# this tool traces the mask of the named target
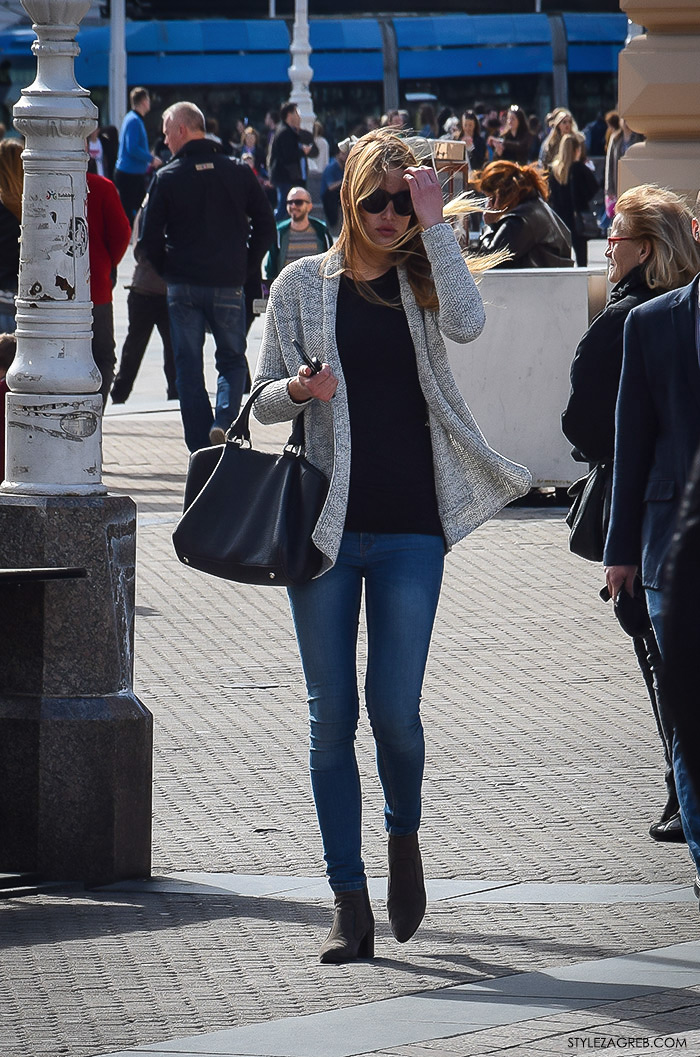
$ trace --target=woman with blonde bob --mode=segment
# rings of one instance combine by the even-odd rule
[[[389,866],[388,913],[394,937],[401,943],[412,937],[424,916],[426,900],[418,838],[424,756],[420,695],[447,550],[529,487],[529,472],[490,450],[454,382],[441,332],[462,345],[479,337],[485,312],[470,269],[480,272],[491,262],[465,260],[445,215],[459,216],[474,207],[464,200],[444,206],[435,170],[419,164],[406,138],[388,128],[370,132],[355,143],[348,156],[341,189],[344,224],[337,244],[324,255],[299,259],[286,267],[272,285],[255,385],[273,379],[256,400],[255,414],[263,423],[285,422],[303,413],[307,457],[329,477],[329,495],[312,537],[324,560],[318,577],[288,592],[309,697],[311,780],[335,910],[332,928],[320,951],[321,962],[343,962],[374,955],[374,925],[361,849],[361,791],[354,744],[359,715],[357,636],[363,585],[369,645],[364,698],[376,746],[378,772],[384,794]],[[316,374],[302,362],[294,343],[323,365]]]
[[[693,236],[694,219],[684,200],[673,192],[653,185],[641,185],[624,192],[618,200],[607,246],[608,278],[612,288],[609,301],[579,342],[571,368],[571,394],[562,418],[563,432],[574,446],[573,457],[583,462],[606,464],[608,479],[612,481],[615,446],[616,406],[623,362],[623,337],[625,322],[632,309],[660,294],[688,285],[700,270],[700,246]],[[653,629],[649,623],[634,639],[634,648],[648,692],[665,754],[666,804],[657,820],[651,824],[649,832],[654,840],[669,842],[683,841],[683,835],[671,759],[672,731],[659,690],[660,653]]]
[[[15,331],[15,297],[18,287],[20,226],[22,211],[23,171],[22,155],[23,143],[16,139],[4,138],[0,143],[0,332],[11,333]]]

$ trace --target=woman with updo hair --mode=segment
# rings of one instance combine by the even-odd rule
[[[672,191],[652,185],[641,185],[624,192],[617,201],[606,252],[611,293],[606,307],[593,321],[577,346],[571,369],[571,394],[562,418],[562,431],[574,447],[573,457],[582,462],[603,464],[608,480],[612,482],[616,425],[616,407],[623,362],[623,339],[625,323],[631,310],[658,295],[687,285],[700,270],[700,245],[693,237],[693,217],[684,200]],[[660,651],[654,632],[646,614],[640,580],[636,594],[641,611],[639,632],[633,636],[633,645],[648,693],[665,754],[666,804],[648,830],[651,837],[659,842],[680,842],[684,840],[672,764],[672,727],[663,698]]]
[[[453,379],[442,334],[463,345],[478,337],[485,322],[484,309],[473,278],[500,258],[465,259],[447,217],[462,218],[476,207],[464,197],[445,206],[435,169],[419,165],[408,141],[388,127],[360,137],[349,152],[340,189],[344,221],[337,244],[324,255],[300,258],[285,267],[271,287],[255,384],[270,382],[255,401],[255,415],[267,424],[303,417],[307,457],[330,481],[328,497],[312,537],[323,561],[317,577],[287,590],[308,694],[311,782],[335,910],[332,927],[320,950],[321,963],[339,963],[374,955],[374,922],[362,853],[362,795],[354,745],[359,716],[357,657],[358,624],[364,591],[368,652],[363,688],[384,799],[384,822],[388,837],[388,919],[395,939],[402,944],[417,931],[427,906],[418,836],[425,749],[420,712],[421,690],[441,584],[445,552],[512,499],[527,492],[531,475],[487,446]],[[299,348],[319,365],[316,371],[305,364]]]
[[[495,267],[519,268],[572,266],[570,232],[548,205],[549,190],[546,176],[536,164],[521,166],[512,162],[499,160],[489,164],[480,172],[472,176],[470,182],[487,200],[484,218],[486,226],[479,239],[478,252],[488,254],[499,252],[509,256]]]

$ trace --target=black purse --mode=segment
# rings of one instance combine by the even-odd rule
[[[230,428],[225,445],[203,449],[192,454],[187,473],[183,514],[173,534],[173,542],[178,558],[188,566],[225,579],[247,584],[285,586],[297,585],[310,580],[320,569],[323,557],[310,539],[328,494],[328,481],[324,474],[305,459],[303,413],[296,418],[291,434],[282,454],[258,452],[251,447],[249,421],[253,402],[270,381],[257,386]]]
[[[597,239],[601,237],[601,232],[595,214],[590,210],[583,210],[574,212],[574,232],[577,236],[582,237],[588,240],[593,239]]]
[[[602,561],[610,514],[612,486],[612,463],[596,463],[586,476],[573,483],[568,490],[568,495],[574,499],[565,519],[570,528],[569,549],[579,556],[591,561],[598,562]]]

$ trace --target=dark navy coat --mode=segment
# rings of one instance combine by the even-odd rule
[[[678,508],[700,438],[700,366],[697,347],[696,323],[699,276],[687,286],[658,297],[632,310],[625,323],[623,363],[617,407],[612,509],[604,556],[605,565],[639,565],[644,586],[661,590],[663,583],[663,569],[673,534]]]

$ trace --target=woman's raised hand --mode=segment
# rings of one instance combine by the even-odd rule
[[[403,177],[409,188],[415,214],[420,225],[425,229],[443,221],[443,194],[435,170],[428,166],[408,167]]]
[[[290,397],[297,403],[302,403],[314,398],[327,402],[331,400],[337,388],[338,380],[327,363],[324,363],[321,371],[314,374],[308,366],[304,365],[300,366],[297,376],[289,381],[288,390]]]

